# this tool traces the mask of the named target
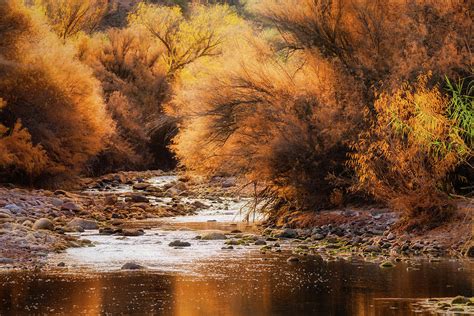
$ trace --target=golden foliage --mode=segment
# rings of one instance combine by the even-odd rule
[[[0,26],[8,25],[12,28],[1,28],[9,40],[0,44],[0,94],[8,105],[6,109],[15,120],[20,120],[23,126],[31,135],[33,144],[41,144],[48,157],[48,164],[44,174],[55,174],[80,171],[88,160],[102,149],[103,144],[113,125],[106,114],[101,92],[100,83],[94,78],[91,70],[75,58],[75,50],[71,47],[63,44],[54,33],[49,31],[40,15],[16,1],[4,1],[0,6]]]
[[[81,32],[92,33],[99,27],[101,21],[107,12],[109,3],[109,0],[35,0],[36,6],[46,14],[53,29],[61,39],[65,40],[74,36]]]
[[[428,88],[427,82],[430,76],[420,76],[413,87],[406,83],[393,94],[382,93],[375,103],[377,118],[369,130],[361,134],[359,141],[355,146],[356,153],[353,154],[351,163],[358,176],[357,189],[362,189],[374,195],[377,199],[389,202],[391,206],[410,215],[419,215],[424,212],[435,210],[441,210],[449,204],[446,197],[447,175],[459,165],[473,156],[473,149],[462,137],[463,131],[460,119],[450,116],[450,100],[442,95],[438,87]]]

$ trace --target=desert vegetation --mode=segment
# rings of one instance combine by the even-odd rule
[[[254,191],[257,207],[275,215],[296,211],[316,211],[352,203],[380,203],[421,221],[439,222],[447,219],[455,208],[454,199],[472,195],[473,171],[473,119],[472,8],[469,1],[374,0],[143,1],[54,1],[50,0],[24,1],[5,0],[0,4],[0,173],[4,181],[40,186],[57,184],[78,176],[102,174],[119,170],[139,170],[176,167],[204,177],[235,176]]]

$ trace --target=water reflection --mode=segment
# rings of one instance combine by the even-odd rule
[[[469,269],[469,263],[451,262],[430,263],[424,262],[418,266],[418,270],[407,269],[407,264],[400,264],[392,269],[381,269],[377,265],[339,261],[328,263],[316,258],[297,264],[286,264],[283,256],[273,255],[266,258],[251,256],[244,258],[240,261],[199,263],[200,275],[164,274],[145,272],[132,273],[70,274],[50,274],[16,273],[0,275],[0,315],[21,314],[80,314],[93,315],[114,314],[149,315],[362,315],[410,315],[409,302],[398,298],[432,297],[442,297],[458,295],[472,296],[472,276]]]

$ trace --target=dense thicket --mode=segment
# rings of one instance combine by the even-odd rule
[[[95,79],[90,69],[75,58],[75,52],[73,48],[63,44],[55,34],[51,32],[38,12],[27,8],[17,1],[3,1],[0,5],[0,78],[0,97],[7,103],[2,110],[1,122],[3,127],[1,143],[6,147],[1,153],[0,170],[3,181],[8,180],[24,181],[43,180],[48,176],[56,176],[64,174],[74,174],[82,170],[88,160],[102,149],[103,143],[113,125],[106,115],[99,82]],[[20,140],[15,149],[13,138]]]
[[[181,110],[183,122],[174,147],[183,164],[190,169],[209,174],[220,172],[244,175],[249,182],[261,184],[261,194],[277,208],[300,208],[313,210],[339,204],[356,192],[360,192],[412,215],[433,211],[445,214],[451,207],[447,194],[455,190],[450,184],[450,175],[455,171],[472,169],[472,88],[461,87],[457,96],[447,89],[447,77],[453,82],[463,80],[466,87],[472,79],[472,21],[469,1],[442,1],[291,0],[275,1],[260,1],[255,8],[267,23],[273,24],[280,34],[272,49],[258,44],[248,52],[223,58],[221,71],[200,80],[199,84],[186,86],[176,94],[175,107]],[[468,183],[471,171],[455,175]],[[462,106],[453,106],[456,98],[463,100]],[[237,57],[239,62],[228,62]]]

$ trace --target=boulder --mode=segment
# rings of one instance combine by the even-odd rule
[[[123,270],[141,270],[145,269],[145,267],[136,263],[132,262],[127,262],[120,268]]]
[[[278,230],[274,232],[274,237],[281,238],[294,238],[298,237],[298,233],[295,229],[291,229],[287,228],[288,229]]]
[[[137,183],[132,186],[134,188],[132,189],[139,190],[145,190],[151,185],[147,183]]]
[[[66,226],[73,227],[77,226],[82,228],[85,230],[91,230],[98,229],[98,223],[94,220],[90,220],[79,218],[74,218],[74,219],[70,221]]]
[[[126,200],[133,203],[149,203],[149,199],[145,196],[144,195],[134,194],[135,195],[132,195]]]
[[[183,242],[179,240],[176,240],[170,243],[169,244],[170,247],[189,247],[192,245],[188,242]]]
[[[146,233],[141,229],[123,229],[121,233],[122,236],[134,237],[143,235]]]
[[[35,230],[54,230],[54,225],[52,221],[46,218],[41,218],[37,220],[36,220],[32,227]]]
[[[228,238],[222,233],[216,232],[212,232],[207,234],[206,234],[202,236],[201,237],[202,240],[224,240]]]

